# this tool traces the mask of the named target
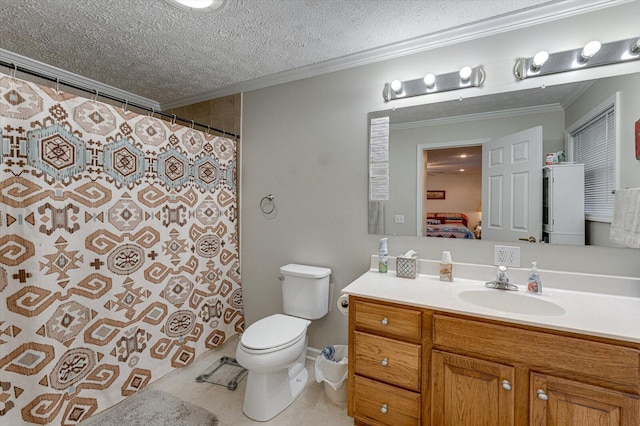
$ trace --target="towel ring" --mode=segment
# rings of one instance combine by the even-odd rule
[[[260,208],[263,213],[267,215],[268,215],[274,212],[275,208],[274,198],[276,198],[271,194],[270,194],[263,197],[260,202]],[[271,207],[270,209],[267,207],[269,203],[271,203]]]

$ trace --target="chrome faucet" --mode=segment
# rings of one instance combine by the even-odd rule
[[[498,272],[496,280],[485,283],[485,287],[497,289],[501,290],[518,291],[518,286],[509,283],[509,279],[506,275],[507,268],[502,265],[498,267]]]

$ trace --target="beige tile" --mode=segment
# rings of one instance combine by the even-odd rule
[[[223,356],[235,357],[235,352],[238,342],[237,336],[227,342],[221,347],[204,353],[190,365],[172,372],[150,384],[149,387],[170,393],[178,398],[199,406],[217,415],[220,422],[219,426],[275,425],[282,426],[297,426],[301,424],[312,426],[329,425],[335,426],[348,425],[353,425],[353,420],[347,416],[346,403],[338,404],[333,402],[325,395],[323,384],[315,382],[314,361],[307,360],[306,365],[309,372],[309,381],[303,393],[286,409],[274,418],[267,422],[257,422],[250,419],[242,413],[242,407],[247,380],[242,380],[235,391],[231,391],[224,387],[209,383],[200,383],[195,380],[197,376],[205,371]]]

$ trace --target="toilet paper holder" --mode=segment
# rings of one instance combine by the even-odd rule
[[[338,298],[337,303],[337,305],[338,309],[341,314],[346,315],[348,314],[349,306],[349,297],[347,294],[343,294]]]

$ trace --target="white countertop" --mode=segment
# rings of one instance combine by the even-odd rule
[[[468,315],[514,323],[640,343],[640,298],[636,297],[594,293],[553,288],[544,288],[543,294],[539,295],[527,292],[525,287],[519,286],[519,292],[511,292],[516,302],[522,298],[538,298],[554,305],[550,314],[541,315],[533,313],[511,312],[486,307],[460,299],[460,294],[466,291],[489,292],[497,297],[512,297],[498,294],[506,291],[484,288],[485,281],[457,278],[452,283],[439,281],[439,277],[421,274],[415,279],[398,278],[393,270],[383,274],[372,268],[342,290],[346,294],[453,313]],[[519,310],[515,304],[505,309]],[[522,305],[529,305],[526,300]]]

